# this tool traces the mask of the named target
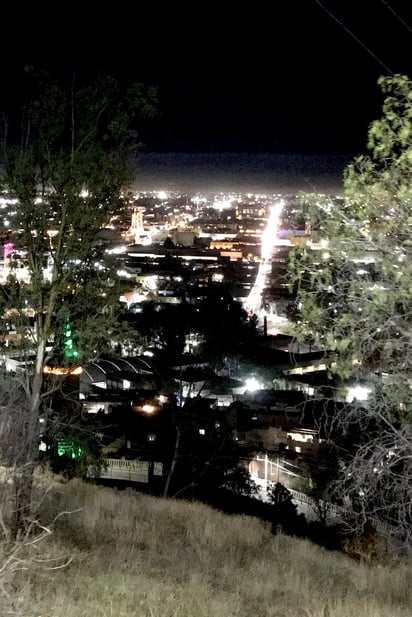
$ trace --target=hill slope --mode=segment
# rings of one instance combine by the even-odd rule
[[[223,514],[203,504],[156,498],[129,490],[121,491],[91,485],[76,480],[66,483],[55,483],[39,493],[39,519],[54,532],[37,542],[33,538],[14,555],[17,561],[7,560],[7,547],[4,543],[0,565],[1,615],[17,615],[21,617],[251,617],[410,617],[412,610],[412,591],[409,584],[410,572],[407,564],[374,567],[352,561],[347,557],[313,545],[309,541],[281,535],[272,535],[268,525],[252,517]],[[22,565],[24,569],[13,567],[13,562]]]

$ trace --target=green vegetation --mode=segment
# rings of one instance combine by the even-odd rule
[[[138,121],[155,113],[155,89],[136,83],[125,89],[114,78],[98,75],[90,84],[77,83],[74,78],[66,84],[43,74],[35,74],[27,70],[20,119],[2,117],[3,127],[1,146],[1,190],[16,199],[12,223],[13,244],[24,252],[30,280],[20,285],[15,270],[11,269],[9,285],[1,294],[0,305],[3,310],[0,320],[9,321],[12,313],[21,357],[25,362],[24,379],[11,386],[19,391],[20,400],[13,399],[13,406],[2,406],[2,423],[17,415],[21,416],[20,433],[7,431],[7,446],[14,443],[15,487],[16,494],[14,531],[15,535],[30,521],[32,477],[38,454],[39,425],[48,416],[50,398],[61,379],[45,388],[44,369],[49,361],[70,366],[82,359],[93,357],[109,347],[116,330],[115,308],[119,295],[112,264],[96,241],[97,232],[109,222],[111,214],[122,206],[121,195],[133,178],[135,160],[139,147],[136,132]],[[68,318],[73,332],[67,330]]]
[[[368,139],[369,155],[360,156],[346,170],[344,181],[344,199],[339,203],[322,196],[301,196],[311,223],[314,242],[310,248],[296,249],[291,260],[292,281],[297,294],[294,314],[296,336],[328,353],[330,383],[361,386],[370,394],[366,402],[359,396],[333,417],[323,429],[346,439],[346,450],[339,492],[357,512],[360,526],[373,516],[391,525],[398,536],[406,545],[412,546],[412,522],[410,505],[412,500],[412,392],[411,387],[412,365],[411,343],[412,337],[412,195],[411,172],[412,150],[412,83],[406,76],[396,75],[379,81],[385,96],[382,117],[371,124]]]
[[[88,466],[101,464],[99,442],[85,434],[82,426],[61,427],[53,434],[58,450],[53,470],[65,473],[66,482],[40,472],[38,462],[41,425],[66,411],[57,396],[54,383],[42,371],[65,358],[69,365],[104,352],[118,324],[112,302],[119,294],[94,237],[116,207],[120,190],[127,180],[134,139],[129,127],[130,113],[151,112],[153,92],[134,87],[124,100],[115,81],[99,79],[92,89],[61,89],[58,84],[38,81],[43,91],[33,99],[23,130],[22,148],[5,147],[5,184],[19,200],[16,217],[20,244],[26,248],[31,281],[26,287],[11,278],[1,292],[0,305],[16,328],[21,352],[34,352],[34,365],[13,377],[0,373],[0,444],[5,477],[1,487],[0,532],[0,607],[2,614],[18,617],[142,616],[307,617],[408,617],[411,611],[409,564],[389,559],[369,523],[375,517],[392,526],[405,546],[411,547],[412,410],[410,349],[412,284],[410,163],[412,159],[412,83],[402,76],[381,80],[386,99],[383,118],[371,126],[369,144],[373,156],[358,158],[345,174],[345,198],[337,207],[324,198],[303,196],[319,245],[294,252],[292,263],[297,302],[293,312],[298,336],[329,354],[331,379],[368,381],[372,393],[367,405],[358,401],[321,418],[323,433],[342,449],[325,453],[329,466],[316,459],[312,494],[318,501],[318,517],[323,523],[329,514],[323,504],[338,468],[343,470],[338,496],[356,513],[364,534],[346,542],[347,552],[360,558],[360,562],[282,532],[296,533],[297,509],[288,490],[277,482],[269,496],[271,512],[265,523],[256,517],[218,512],[199,502],[171,499],[169,495],[206,499],[218,506],[218,489],[225,489],[226,513],[256,490],[238,463],[242,452],[218,421],[211,441],[192,434],[190,408],[176,408],[176,442],[164,500],[129,490],[120,492],[83,483],[73,475],[87,476]],[[234,302],[229,290],[211,286],[208,298],[194,311],[189,303],[158,312],[149,305],[142,314],[147,342],[161,340],[168,357],[182,365],[185,336],[191,332],[204,342],[202,352],[216,365],[233,350],[238,341],[256,341],[240,305]],[[44,257],[49,258],[49,274],[44,274]],[[67,418],[77,408],[67,402]]]
[[[270,526],[252,517],[223,514],[203,504],[156,498],[129,490],[121,492],[104,487],[95,487],[77,480],[62,483],[45,476],[40,478],[36,491],[37,513],[44,527],[33,527],[25,542],[9,545],[4,538],[0,548],[0,613],[14,617],[109,617],[194,617],[251,617],[386,617],[410,617],[412,595],[409,564],[369,565],[318,547],[308,541],[271,533]]]

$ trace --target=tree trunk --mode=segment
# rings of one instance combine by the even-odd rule
[[[36,353],[35,370],[31,385],[31,390],[27,395],[29,400],[22,402],[20,412],[21,416],[19,436],[15,444],[14,499],[14,509],[11,527],[12,539],[16,540],[25,536],[28,532],[33,521],[32,501],[35,469],[38,459],[39,450],[38,446],[40,434],[40,415],[41,397],[43,382],[43,369],[45,344],[44,340],[39,340]]]
[[[16,469],[14,479],[14,509],[11,526],[11,539],[15,541],[20,539],[26,536],[32,522],[32,496],[33,490],[35,461],[27,462],[21,469]]]
[[[179,453],[180,437],[181,429],[179,423],[176,428],[176,437],[173,458],[171,464],[170,470],[168,474],[164,490],[163,497],[167,497],[169,493],[171,481],[177,462],[178,457]]]

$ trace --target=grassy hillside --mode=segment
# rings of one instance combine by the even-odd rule
[[[129,490],[121,491],[89,485],[76,480],[66,483],[48,482],[48,489],[39,491],[39,519],[52,533],[44,529],[43,539],[29,538],[24,546],[8,548],[3,540],[0,562],[0,616],[15,615],[22,617],[371,617],[410,617],[412,613],[412,595],[410,564],[392,564],[370,566],[356,562],[341,554],[328,551],[305,540],[272,534],[268,525],[252,517],[224,514],[201,504],[156,498]]]

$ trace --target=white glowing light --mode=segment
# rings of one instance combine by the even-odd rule
[[[162,191],[158,191],[157,196],[160,200],[166,200],[168,197],[168,195],[166,191],[160,190]]]
[[[246,384],[245,384],[248,391],[253,392],[258,390],[261,389],[261,384],[256,380],[257,379],[253,377],[246,380]]]
[[[271,260],[272,254],[274,243],[278,238],[278,232],[279,220],[281,212],[285,203],[281,199],[278,203],[270,208],[270,214],[268,222],[266,227],[262,235],[262,239],[261,254],[262,260]]]
[[[122,278],[131,278],[131,274],[125,270],[121,269],[120,269],[116,271],[117,276],[118,276]]]
[[[122,246],[118,246],[111,249],[108,249],[105,251],[109,254],[118,254],[125,253],[127,249],[126,245],[120,245]]]
[[[348,388],[346,396],[346,401],[350,403],[356,399],[358,401],[365,401],[368,399],[371,389],[369,388],[358,385]]]
[[[276,205],[272,206],[270,209],[269,219],[266,227],[262,234],[261,255],[261,261],[255,282],[245,302],[245,307],[247,311],[256,314],[261,309],[262,301],[262,293],[266,283],[267,277],[270,273],[271,269],[271,261],[273,248],[278,240],[278,234],[279,220],[284,204],[284,200],[279,200]]]
[[[232,200],[230,199],[225,199],[223,200],[215,201],[214,205],[213,203],[213,208],[220,210],[226,209],[231,207],[232,205]]]
[[[150,290],[153,291],[157,289],[157,275],[153,275],[147,277],[144,282],[144,286],[145,288]]]

